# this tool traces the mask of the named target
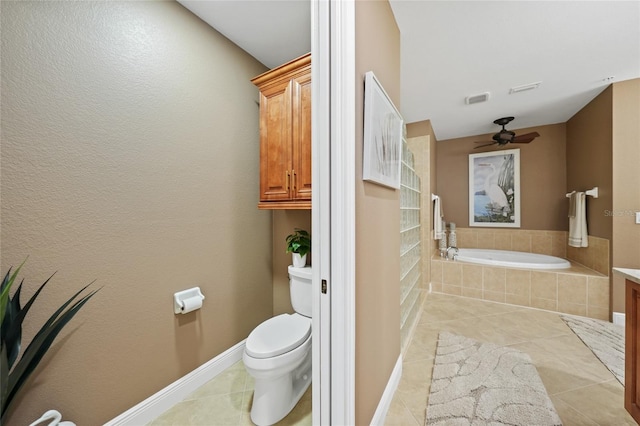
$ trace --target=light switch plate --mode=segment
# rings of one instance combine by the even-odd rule
[[[640,224],[640,212],[636,212],[635,215],[635,222],[636,224]]]

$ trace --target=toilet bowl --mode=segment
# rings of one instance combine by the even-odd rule
[[[311,381],[312,354],[311,311],[311,267],[295,268],[289,266],[291,300],[296,313],[278,315],[263,322],[252,331],[246,341],[243,359],[246,370],[255,380],[253,401],[251,411],[251,420],[258,426],[274,424],[286,416],[295,406],[309,386]]]

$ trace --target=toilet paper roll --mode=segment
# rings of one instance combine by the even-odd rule
[[[194,297],[187,298],[182,301],[181,312],[183,314],[185,314],[201,308],[202,306],[202,298],[198,296],[194,296]]]

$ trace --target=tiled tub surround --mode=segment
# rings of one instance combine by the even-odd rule
[[[435,254],[431,260],[431,279],[433,292],[443,293],[536,308],[606,320],[609,321],[609,277],[572,261],[572,268],[561,270],[532,270],[479,265],[443,259]]]
[[[563,231],[491,229],[481,228],[457,228],[457,246],[465,248],[479,248],[520,251],[550,255],[569,259],[605,275],[609,276],[609,240],[597,237],[589,236],[589,246],[585,248],[575,248],[567,245],[567,232]],[[437,253],[437,240],[434,247]]]

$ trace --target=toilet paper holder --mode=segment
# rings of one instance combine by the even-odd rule
[[[194,287],[189,289],[174,293],[174,314],[184,313],[185,301],[189,299],[199,298],[201,302],[205,297],[202,293],[199,287]]]

